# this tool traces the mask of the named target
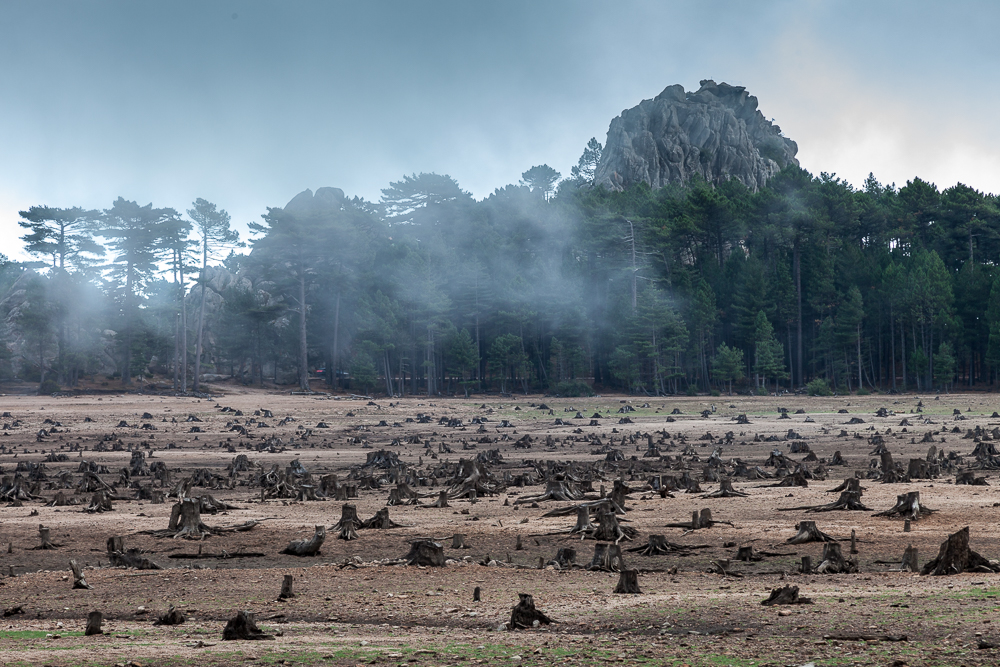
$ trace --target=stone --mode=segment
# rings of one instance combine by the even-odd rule
[[[697,176],[714,185],[734,178],[755,192],[788,164],[798,165],[796,142],[781,135],[780,127],[767,120],[757,108],[759,102],[742,87],[703,79],[699,90],[686,93],[681,85],[669,86],[657,96],[625,111],[611,122],[602,156],[595,175],[595,184],[619,191],[643,181],[655,190],[670,183],[684,184]]]

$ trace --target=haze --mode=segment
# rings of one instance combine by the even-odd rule
[[[993,118],[998,92],[989,82],[998,65],[998,45],[992,34],[1000,9],[995,3],[865,2],[678,3],[518,2],[379,2],[7,2],[0,3],[0,230],[3,254],[22,259],[17,211],[32,205],[108,208],[117,196],[182,210],[201,196],[229,210],[238,229],[308,187],[333,186],[374,201],[389,182],[414,172],[448,173],[479,199],[517,179],[529,166],[547,163],[567,176],[590,136],[603,142],[611,118],[674,82],[694,89],[703,77],[745,86],[760,99],[761,110],[799,144],[803,168],[836,173],[858,186],[870,170],[881,182],[902,184],[917,175],[943,188],[962,182],[987,192],[998,191],[1000,136]]]

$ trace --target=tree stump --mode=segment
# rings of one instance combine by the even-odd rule
[[[856,573],[858,569],[856,560],[846,560],[842,554],[840,543],[833,542],[824,544],[820,565],[815,569],[818,574]]]
[[[365,529],[388,529],[400,527],[400,524],[396,523],[389,518],[389,512],[388,507],[383,507],[377,511],[375,515],[370,519],[364,521],[361,527]]]
[[[812,574],[814,571],[812,567],[812,561],[811,556],[806,555],[801,557],[801,562],[799,570],[801,574]]]
[[[759,561],[763,559],[763,556],[755,553],[753,547],[750,545],[737,547],[739,548],[736,555],[736,560],[746,562]]]
[[[111,566],[116,567],[134,568],[140,570],[158,570],[163,569],[158,565],[142,556],[138,548],[131,548],[124,551],[120,551],[110,552],[108,555]]]
[[[598,518],[598,525],[592,535],[594,539],[613,542],[617,544],[622,539],[631,539],[627,531],[621,527],[617,519],[617,515],[612,510],[604,510],[599,513]],[[634,530],[629,531],[634,533]]]
[[[733,488],[731,478],[722,478],[719,483],[720,485],[719,489],[703,496],[703,498],[719,498],[742,497],[747,497],[750,495],[741,491],[737,491]]]
[[[988,560],[969,548],[969,528],[966,527],[951,535],[941,545],[938,556],[923,567],[921,574],[926,575],[930,574],[935,576],[957,574],[964,572],[981,572],[986,573],[1000,571],[1000,567],[993,567]]]
[[[158,617],[157,619],[153,624],[154,626],[165,625],[176,625],[183,624],[186,619],[183,613],[175,609],[176,608],[171,604],[167,612]]]
[[[589,507],[585,506],[577,507],[577,519],[576,526],[569,532],[572,534],[591,533],[595,530],[595,526],[591,523]]]
[[[120,536],[112,536],[107,538],[106,545],[108,554],[111,554],[115,552],[125,552],[124,543],[124,538]]]
[[[201,521],[201,504],[198,498],[186,498],[173,505],[168,526],[168,531],[173,533],[174,538],[181,537],[191,539],[202,539],[211,533],[210,529]]]
[[[630,552],[636,552],[646,556],[665,555],[678,551],[683,551],[687,549],[685,546],[668,542],[664,535],[649,535],[647,543],[645,546],[629,549]]]
[[[39,523],[38,534],[39,532],[40,545],[35,548],[45,550],[58,548],[60,545],[53,543],[50,537],[50,528],[46,527]]]
[[[835,542],[836,539],[820,531],[817,527],[815,521],[802,521],[797,524],[796,528],[799,532],[794,536],[785,541],[790,544],[800,544],[810,542]]]
[[[447,508],[452,506],[448,503],[448,490],[441,490],[437,501],[429,505],[424,505],[423,507],[443,508]]]
[[[416,540],[411,543],[411,549],[404,558],[408,565],[443,567],[445,566],[445,559],[443,550],[443,546],[439,543],[429,540]]]
[[[921,505],[920,500],[920,495],[918,491],[914,491],[898,495],[896,503],[893,507],[886,511],[875,514],[874,516],[882,516],[907,519],[913,521],[917,521],[922,516],[929,515],[935,511]]]
[[[477,602],[481,601],[481,589],[478,585],[474,588],[473,595],[473,602]]]
[[[918,549],[913,547],[912,545],[909,545],[904,551],[900,566],[900,570],[906,572],[915,572],[919,570],[918,563]]]
[[[98,611],[91,611],[88,615],[85,631],[85,636],[102,635],[103,631],[101,628],[103,621],[103,614]]]
[[[363,523],[358,517],[356,505],[350,504],[344,504],[342,507],[342,512],[340,520],[332,528],[338,531],[338,538],[345,540],[353,540],[358,538],[356,530],[362,527]]]
[[[569,569],[576,565],[576,549],[571,547],[563,547],[558,550],[553,562],[557,564],[562,569]]]
[[[283,600],[295,597],[293,590],[293,575],[284,575],[278,599]]]
[[[796,586],[785,586],[780,588],[776,588],[771,591],[769,598],[760,603],[764,606],[800,604],[812,604],[812,599],[799,597],[799,588]]]
[[[455,533],[453,536],[451,548],[454,549],[466,549],[471,548],[465,544],[465,534]]]
[[[228,621],[223,631],[223,640],[227,641],[236,640],[271,640],[275,638],[271,635],[265,634],[257,627],[253,612],[242,610],[237,612],[236,616]]]
[[[616,594],[641,594],[639,587],[637,577],[638,573],[637,569],[627,569],[621,571],[618,583],[613,592]]]
[[[509,629],[521,629],[535,627],[542,625],[547,625],[555,622],[540,611],[536,609],[532,595],[520,593],[519,596],[519,603],[512,608],[511,618],[509,624]]]
[[[326,534],[326,527],[322,525],[317,525],[314,534],[311,538],[292,541],[281,553],[291,555],[303,557],[315,556],[320,554],[320,549],[325,540]]]
[[[522,536],[518,534],[516,542],[515,549],[516,550],[523,550],[524,548],[522,542]]]
[[[93,589],[87,582],[81,567],[79,565],[75,560],[70,560],[70,566],[74,580],[72,588],[75,589]]]
[[[595,551],[591,562],[587,569],[594,570],[617,572],[624,568],[624,562],[620,545],[614,544],[599,543],[595,545]]]
[[[851,533],[850,544],[850,554],[855,555],[859,553],[857,548],[856,533],[855,529],[852,529]]]

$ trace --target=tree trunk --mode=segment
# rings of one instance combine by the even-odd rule
[[[201,286],[201,299],[198,323],[198,330],[196,342],[196,353],[194,375],[192,386],[194,392],[199,391],[201,370],[201,362],[203,351],[204,320],[206,305],[206,295],[207,285],[205,281],[205,275],[207,268],[207,258],[208,242],[206,237],[203,244],[203,263],[200,280]]]
[[[595,552],[591,563],[587,569],[591,570],[595,570],[619,572],[624,568],[624,563],[621,548],[618,544],[597,543],[595,546]]]
[[[305,297],[305,277],[304,273],[300,272],[299,279],[299,305],[300,309],[299,318],[299,386],[302,391],[307,392],[310,390],[308,370],[308,357],[307,334],[307,312]]]
[[[39,533],[40,545],[35,549],[45,549],[45,550],[58,548],[60,545],[53,543],[50,537],[50,528],[39,524],[38,533]]]
[[[990,564],[989,560],[969,548],[969,528],[966,527],[951,535],[941,545],[938,556],[923,567],[920,574],[944,575],[959,574],[963,572],[981,572],[986,573],[997,572],[1000,568]]]
[[[358,538],[356,530],[363,526],[363,522],[359,519],[356,506],[352,504],[344,504],[342,507],[342,514],[340,520],[332,528],[339,531],[338,538],[349,541]]]
[[[293,575],[284,575],[278,599],[283,600],[295,597],[293,590]]]
[[[408,565],[443,567],[445,566],[445,559],[443,550],[443,546],[439,543],[429,540],[416,540],[411,543],[411,549],[404,558]]]
[[[87,582],[81,567],[79,565],[75,560],[70,560],[70,566],[74,580],[72,588],[75,589],[90,589],[92,588]]]
[[[98,611],[91,611],[88,615],[85,631],[85,636],[90,636],[103,634],[103,630],[101,628],[103,621],[103,614]]]
[[[186,498],[181,500],[173,506],[168,526],[168,530],[174,533],[173,537],[182,537],[194,539],[201,539],[210,533],[208,527],[202,523],[200,515],[201,504],[199,499]]]
[[[620,577],[617,585],[613,592],[617,594],[641,594],[639,587],[637,577],[638,571],[634,568],[620,571]]]

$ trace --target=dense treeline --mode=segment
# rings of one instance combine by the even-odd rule
[[[0,276],[5,337],[0,368],[53,390],[89,376],[129,384],[157,373],[170,377],[179,391],[196,390],[204,373],[236,377],[246,383],[298,383],[303,390],[319,370],[328,383],[390,394],[539,391],[569,394],[600,388],[652,394],[704,391],[765,391],[809,387],[813,391],[930,390],[994,384],[1000,364],[1000,207],[997,199],[960,184],[942,191],[918,178],[898,189],[869,178],[859,190],[828,174],[817,176],[789,166],[757,193],[735,181],[616,192],[590,186],[601,145],[592,141],[568,180],[544,165],[525,172],[521,180],[477,202],[448,176],[419,173],[388,185],[378,203],[348,198],[332,187],[301,194],[283,208],[270,208],[240,244],[225,211],[199,198],[186,214],[119,199],[104,211],[35,207],[21,213],[27,251],[41,260],[35,267],[5,261]]]

